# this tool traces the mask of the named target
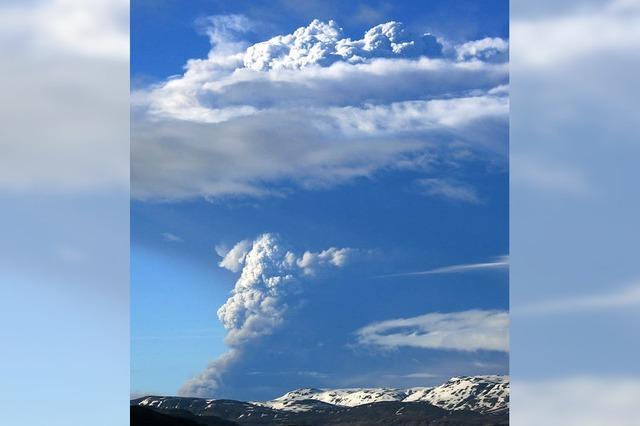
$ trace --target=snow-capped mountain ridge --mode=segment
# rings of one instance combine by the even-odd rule
[[[464,376],[451,378],[441,385],[432,387],[417,387],[404,389],[394,388],[359,388],[333,389],[303,388],[292,391],[272,400],[263,402],[248,402],[220,399],[211,399],[165,396],[146,396],[132,400],[131,404],[158,410],[185,410],[197,415],[208,415],[212,414],[235,420],[247,417],[277,416],[295,419],[299,416],[341,415],[362,408],[391,404],[395,410],[413,407],[417,409],[443,409],[443,413],[459,412],[464,415],[473,412],[479,416],[508,415],[509,395],[509,376]]]
[[[257,404],[280,410],[291,410],[298,409],[298,405],[304,401],[312,400],[344,407],[353,407],[366,404],[386,401],[407,402],[416,402],[423,401],[448,410],[468,410],[482,412],[500,412],[508,409],[509,397],[509,376],[490,376],[469,376],[453,377],[444,384],[433,387],[417,387],[405,389],[389,388],[364,388],[326,389],[304,388],[295,390],[275,399]]]
[[[370,403],[386,401],[402,401],[407,395],[406,390],[401,389],[383,388],[361,388],[339,389],[320,389],[304,388],[289,392],[280,397],[270,401],[259,403],[275,409],[287,409],[296,405],[298,401],[313,400],[339,406],[352,407]]]

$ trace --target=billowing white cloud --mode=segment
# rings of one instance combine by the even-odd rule
[[[274,69],[297,69],[314,65],[327,66],[338,61],[357,63],[376,57],[413,57],[424,56],[437,57],[442,55],[442,45],[431,34],[415,35],[410,33],[398,22],[391,21],[374,27],[367,31],[361,40],[352,40],[348,38],[342,38],[342,30],[333,19],[326,23],[314,19],[307,27],[301,27],[291,34],[275,37],[267,41],[256,44],[248,48],[244,57],[244,65],[248,68],[263,71]]]
[[[488,37],[483,39],[467,42],[455,47],[457,59],[461,61],[475,58],[478,59],[485,60],[504,61],[508,52],[509,45],[506,40],[499,38],[492,38]]]
[[[220,247],[221,246],[216,247],[216,251],[223,259],[219,262],[219,266],[227,269],[233,272],[237,272],[241,270],[244,263],[245,258],[252,246],[252,242],[249,240],[243,240],[234,245],[234,247],[227,251]]]
[[[239,266],[242,265],[241,272],[230,297],[218,311],[218,317],[228,332],[226,342],[233,346],[262,335],[269,334],[281,323],[288,308],[286,298],[299,290],[299,278],[304,275],[313,275],[322,268],[333,267],[343,267],[356,250],[345,248],[331,248],[318,252],[305,251],[300,257],[286,248],[276,234],[263,234],[251,242],[247,240],[239,242],[225,256],[220,266],[236,271],[240,270]]]
[[[218,316],[223,325],[229,331],[226,339],[227,343],[233,346],[253,338],[269,333],[282,323],[284,314],[288,308],[285,299],[295,289],[297,274],[296,256],[284,248],[276,236],[271,234],[264,234],[256,239],[244,259],[244,265],[231,295],[224,305],[218,311]]]
[[[414,157],[440,154],[455,149],[488,152],[506,160],[508,93],[497,89],[508,83],[508,64],[498,61],[484,61],[480,53],[501,44],[495,40],[465,48],[473,54],[460,60],[454,54],[442,56],[442,46],[430,35],[411,35],[399,22],[390,22],[373,27],[359,40],[344,38],[336,22],[316,21],[291,33],[249,46],[238,39],[238,34],[249,24],[246,18],[233,15],[209,18],[212,48],[207,58],[188,60],[184,74],[133,94],[134,112],[132,123],[132,194],[139,199],[180,199],[196,197],[261,196],[280,193],[278,189],[327,187],[359,177],[372,175],[380,169],[406,167]]]
[[[345,248],[331,248],[318,252],[306,251],[300,256],[287,249],[276,234],[263,234],[251,242],[247,240],[241,241],[225,254],[220,266],[236,272],[241,271],[230,297],[218,310],[218,317],[228,332],[225,341],[231,350],[211,363],[204,372],[185,384],[181,390],[182,395],[211,396],[219,384],[222,373],[240,356],[245,345],[254,339],[270,334],[284,322],[289,306],[291,296],[297,294],[303,290],[301,277],[313,275],[322,268],[336,268],[343,267],[356,250]]]
[[[304,274],[309,275],[313,275],[317,269],[326,266],[332,266],[341,267],[345,265],[354,249],[344,248],[339,249],[334,247],[332,247],[317,253],[306,251],[296,262],[299,267],[302,268]]]
[[[471,310],[462,312],[440,313],[431,313],[415,317],[382,321],[370,324],[356,331],[358,343],[364,345],[372,345],[385,348],[414,347],[421,348],[466,351],[488,350],[495,351],[508,351],[509,321],[508,313],[504,311],[492,310]]]

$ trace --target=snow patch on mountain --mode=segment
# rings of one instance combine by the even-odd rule
[[[406,389],[382,388],[319,389],[305,388],[289,392],[282,396],[273,400],[260,403],[261,405],[280,410],[300,410],[300,403],[308,404],[312,400],[334,405],[346,407],[354,407],[360,405],[386,401],[411,402],[427,402],[438,407],[448,410],[469,410],[485,413],[507,411],[509,401],[509,376],[487,376],[455,377],[441,385],[434,387],[419,387]]]
[[[259,406],[271,408],[277,410],[296,412],[321,411],[333,409],[336,405],[316,399],[304,399],[306,398],[298,399],[292,398],[290,399],[285,399],[278,401],[275,400],[267,402],[251,402],[254,404]]]
[[[304,388],[289,392],[282,396],[273,400],[262,403],[272,408],[285,410],[296,405],[297,401],[303,401],[314,400],[338,406],[352,407],[365,404],[386,401],[400,401],[406,397],[406,391],[401,389],[377,388],[328,389],[322,389]]]
[[[433,388],[417,389],[406,397],[403,401],[407,402],[416,401],[423,401],[448,410],[469,410],[483,412],[500,412],[508,409],[509,397],[509,376],[493,376],[454,377],[442,385]]]

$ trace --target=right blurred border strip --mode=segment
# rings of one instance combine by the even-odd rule
[[[637,361],[640,338],[640,267],[638,246],[640,209],[637,163],[640,153],[638,130],[638,97],[640,86],[637,76],[640,63],[640,0],[563,2],[515,0],[511,2],[511,133],[510,137],[511,221],[510,235],[511,311],[511,420],[513,425],[638,425],[636,411],[640,398],[640,365]]]

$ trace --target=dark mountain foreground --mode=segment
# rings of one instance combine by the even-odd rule
[[[199,417],[187,411],[181,410],[156,410],[139,406],[130,406],[130,426],[137,426],[208,426],[237,426],[238,423],[222,419],[218,417],[214,416]]]
[[[306,409],[300,412],[277,410],[237,401],[225,400],[218,404],[210,404],[208,410],[199,415],[186,410],[151,408],[132,406],[131,419],[131,426],[191,426],[236,425],[330,425],[335,426],[396,425],[400,426],[429,425],[508,425],[508,414],[486,414],[470,411],[449,411],[424,402],[379,402],[351,407],[326,407],[331,404],[323,404],[321,409]]]

